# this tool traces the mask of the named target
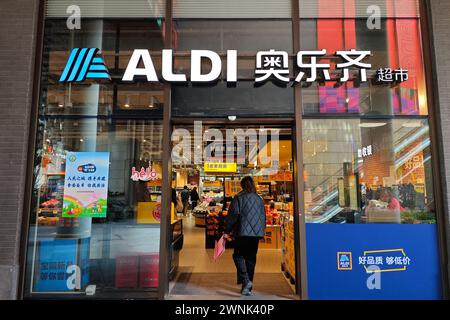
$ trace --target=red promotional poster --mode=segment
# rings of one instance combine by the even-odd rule
[[[140,288],[154,288],[158,287],[159,262],[159,253],[152,253],[150,254],[145,254],[140,256],[140,279],[139,284]]]
[[[138,278],[138,256],[118,256],[116,259],[116,271],[115,284],[116,288],[137,288]]]

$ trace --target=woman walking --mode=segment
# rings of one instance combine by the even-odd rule
[[[200,199],[199,195],[197,191],[197,187],[194,187],[190,194],[190,198],[192,203],[192,209],[193,209],[197,206],[198,202]]]
[[[256,192],[256,188],[253,180],[250,176],[246,176],[241,181],[241,185],[242,191],[234,197],[230,206],[225,222],[225,237],[229,239],[231,233],[235,240],[233,259],[236,266],[238,279],[238,284],[242,284],[241,294],[248,296],[252,294],[254,273],[259,242],[264,236],[266,224],[266,218],[263,201]]]

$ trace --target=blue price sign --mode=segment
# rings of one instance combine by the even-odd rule
[[[307,224],[308,291],[310,299],[441,299],[442,295],[436,225],[430,224],[414,225],[394,224]]]

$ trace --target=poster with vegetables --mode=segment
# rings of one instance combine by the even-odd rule
[[[65,218],[104,218],[107,214],[107,204],[110,152],[68,152],[66,156],[66,163],[62,217]]]

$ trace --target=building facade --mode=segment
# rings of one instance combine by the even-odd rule
[[[345,0],[221,1],[179,0],[42,1],[8,0],[1,3],[0,92],[1,115],[0,170],[0,299],[62,298],[165,298],[170,295],[169,284],[177,274],[178,255],[183,245],[183,225],[174,212],[172,192],[186,184],[198,187],[210,199],[209,187],[221,180],[225,194],[242,175],[252,175],[261,191],[285,215],[280,219],[282,268],[296,295],[303,299],[447,299],[449,284],[449,155],[450,143],[447,132],[448,74],[450,63],[446,57],[450,6],[446,1],[392,0]],[[232,128],[237,136],[243,131],[243,144],[227,135]],[[263,153],[272,157],[266,164],[262,159]]]

